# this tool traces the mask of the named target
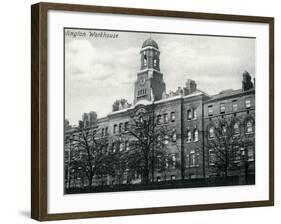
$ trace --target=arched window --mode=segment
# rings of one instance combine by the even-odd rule
[[[176,130],[174,128],[173,130],[172,139],[175,143],[176,142],[177,138]]]
[[[187,132],[187,142],[191,142],[192,141],[192,137],[191,132],[189,129]]]
[[[155,59],[153,61],[155,67],[157,64],[157,60]]]
[[[169,142],[169,137],[170,136],[166,135],[164,137],[164,143],[166,146]]]
[[[157,115],[157,124],[161,124],[162,118],[162,116],[161,115]]]
[[[196,166],[196,155],[194,150],[191,150],[190,153],[190,166],[192,167]]]
[[[213,126],[209,128],[209,138],[214,138],[215,136],[215,132],[214,134],[215,131]]]
[[[168,114],[166,113],[162,116],[164,116],[164,123],[168,123]]]
[[[148,65],[147,64],[147,58],[145,50],[144,52],[144,66]]]
[[[125,149],[127,152],[130,148],[130,147],[128,139],[126,142],[125,140]]]
[[[112,146],[112,152],[115,153],[116,151],[116,145],[113,141]]]
[[[246,123],[246,133],[252,133],[253,131],[253,121],[252,120],[248,120]]]
[[[197,119],[197,109],[195,107],[193,110],[193,119]]]
[[[119,147],[119,151],[122,152],[124,149],[124,143],[120,143]]]
[[[139,118],[139,123],[142,124],[143,122],[143,117],[141,115]]]
[[[172,155],[172,167],[175,168],[176,166],[176,155],[174,155],[176,154]]]
[[[171,120],[171,122],[174,122],[175,120],[175,112],[171,112],[170,116]]]
[[[120,123],[119,126],[119,133],[122,133],[123,129],[123,123]]]
[[[187,109],[187,120],[191,120],[192,118],[192,112],[190,108],[188,111]]]
[[[113,129],[113,130],[114,135],[117,131],[117,124],[114,124]]]
[[[235,122],[233,126],[233,130],[235,135],[239,135],[240,134],[239,123],[240,122]]]
[[[129,123],[130,122],[125,122],[124,125],[124,131],[128,131]]]
[[[194,129],[193,134],[193,140],[194,142],[198,141],[198,130],[196,129]]]
[[[105,136],[108,136],[108,127],[106,127],[105,130]]]
[[[226,124],[222,124],[221,127],[222,134],[225,135],[227,131],[227,129]]]

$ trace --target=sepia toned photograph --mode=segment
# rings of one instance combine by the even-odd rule
[[[256,37],[202,35],[183,33],[166,33],[70,28],[64,28],[64,181],[64,193],[69,194],[186,188],[255,185],[255,89]]]

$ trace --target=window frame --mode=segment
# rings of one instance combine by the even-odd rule
[[[225,114],[226,110],[226,104],[227,103],[223,102],[221,103],[220,104],[220,114]]]
[[[192,111],[193,110],[189,109],[187,111],[187,120],[190,120],[188,121],[192,120]]]
[[[166,114],[163,114],[163,119],[164,123],[168,123],[169,121],[168,117],[168,113],[164,113]]]
[[[214,111],[213,110],[213,105],[208,105],[208,116],[213,116]]]
[[[119,125],[115,124],[113,126],[113,134],[116,134],[117,132],[117,126]]]
[[[191,130],[188,129],[187,132],[187,143],[193,142],[192,141],[192,135]]]
[[[245,107],[246,109],[250,109],[252,107],[252,103],[250,98],[246,98],[245,101]]]
[[[171,122],[175,122],[175,112],[171,112],[170,115]]]
[[[198,142],[199,140],[199,133],[197,128],[194,128],[193,133],[193,142]]]
[[[232,103],[232,110],[233,112],[237,112],[238,110],[238,104],[237,100],[233,100]],[[235,106],[234,107],[234,105],[235,105]]]
[[[215,127],[214,126],[210,126],[208,130],[208,138],[210,139],[214,139],[215,137]],[[211,131],[212,130],[214,131]]]
[[[214,166],[216,161],[216,157],[215,150],[213,149],[209,149],[208,155],[209,154],[208,162],[209,166]]]

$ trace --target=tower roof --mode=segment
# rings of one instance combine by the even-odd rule
[[[149,47],[153,47],[157,49],[159,49],[158,44],[155,42],[157,41],[155,41],[150,37],[149,39],[145,40],[142,46],[142,48]]]

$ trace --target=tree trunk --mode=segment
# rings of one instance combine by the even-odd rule
[[[90,171],[89,182],[89,188],[93,187],[92,186],[93,174],[93,173],[94,172]]]
[[[249,168],[248,170],[249,166],[249,165],[246,161],[245,166],[245,184],[248,184],[248,172]]]
[[[145,169],[144,174],[144,182],[147,186],[149,183],[149,170],[147,169]]]

